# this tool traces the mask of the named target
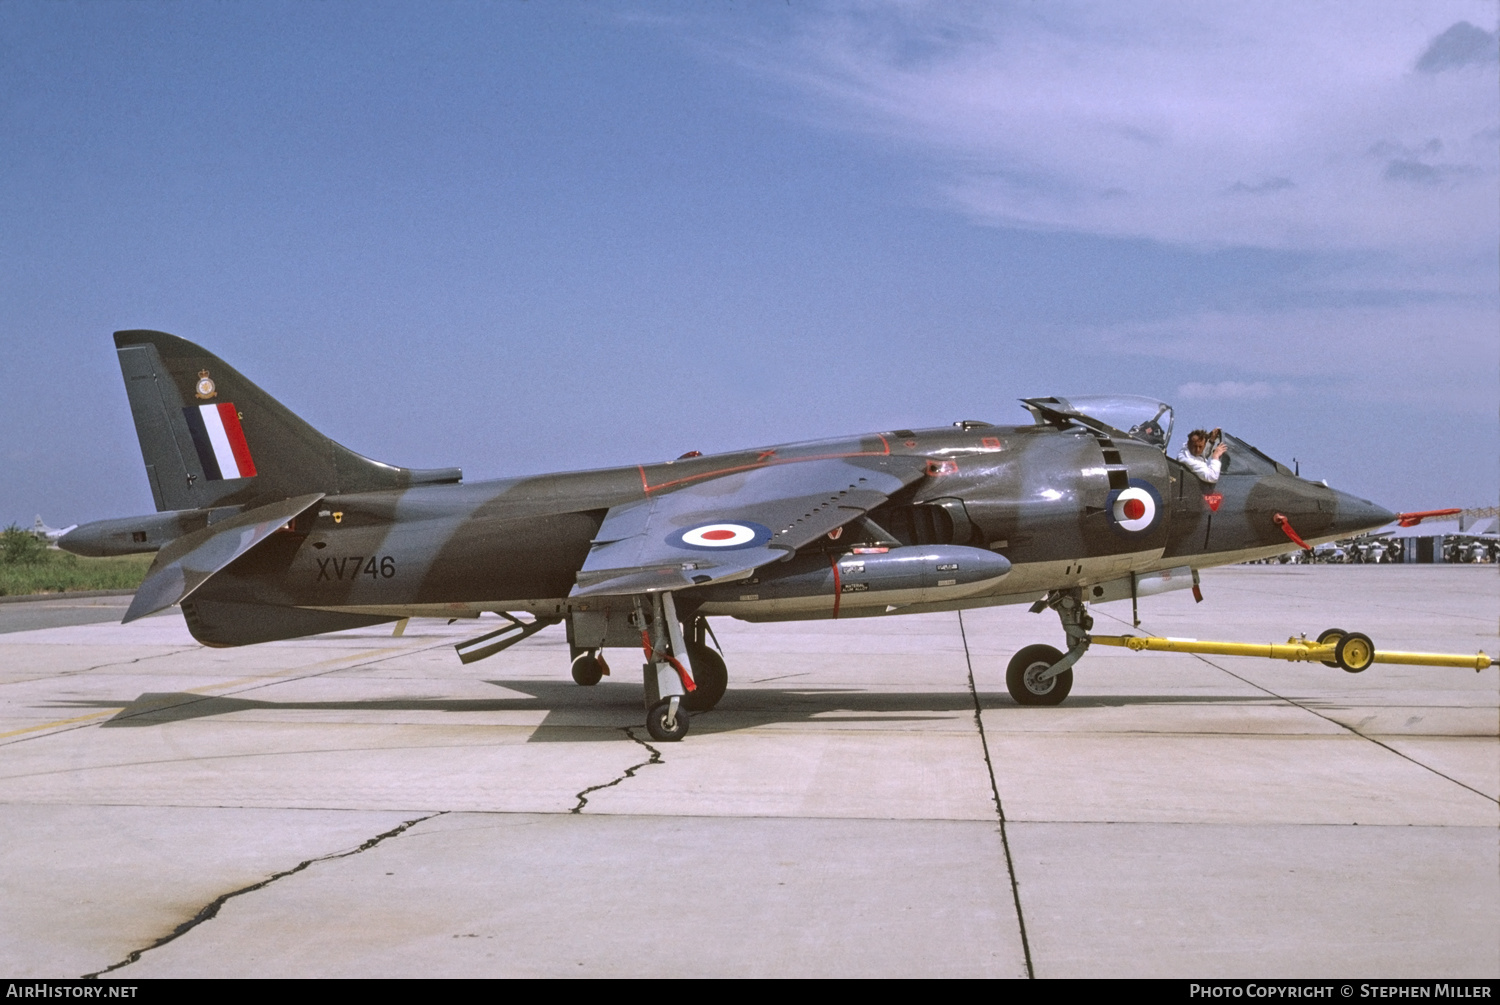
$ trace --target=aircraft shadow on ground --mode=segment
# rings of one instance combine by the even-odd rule
[[[341,701],[269,701],[178,692],[146,692],[127,703],[103,701],[62,702],[53,707],[98,708],[125,707],[101,725],[105,728],[157,726],[248,711],[448,712],[461,713],[540,710],[548,713],[527,742],[618,741],[622,728],[641,725],[644,714],[640,684],[610,681],[585,689],[568,682],[493,680],[486,682],[524,696],[475,699],[410,697]],[[761,726],[812,722],[901,724],[973,715],[975,699],[966,691],[932,692],[882,692],[834,688],[748,688],[729,691],[715,710],[692,714],[692,731],[701,734],[736,731]],[[1065,708],[1078,709],[1164,705],[1260,705],[1281,703],[1269,697],[1182,695],[1070,696]],[[985,710],[1007,710],[1017,715],[1046,716],[1052,709],[1019,707],[1006,693],[980,692],[979,699]]]

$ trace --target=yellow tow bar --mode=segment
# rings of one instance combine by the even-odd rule
[[[1091,635],[1094,644],[1129,648],[1135,651],[1144,650],[1269,658],[1298,662],[1318,662],[1357,673],[1376,663],[1472,668],[1477,672],[1490,667],[1493,661],[1482,650],[1475,655],[1388,651],[1377,651],[1368,637],[1363,634],[1329,630],[1313,641],[1303,637],[1290,637],[1285,644],[1266,644],[1202,641],[1194,639],[1126,635],[1118,636]]]

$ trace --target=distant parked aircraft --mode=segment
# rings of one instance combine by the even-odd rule
[[[56,542],[63,536],[79,525],[75,524],[60,529],[51,527],[45,524],[41,516],[37,514],[31,533],[37,538],[50,544]]]

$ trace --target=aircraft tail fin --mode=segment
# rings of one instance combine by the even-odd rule
[[[192,342],[155,330],[116,331],[115,342],[153,498],[158,511],[258,504],[313,492],[335,494],[401,488],[417,484],[453,483],[461,480],[461,469],[414,470],[381,463],[364,457],[326,437],[219,358]]]

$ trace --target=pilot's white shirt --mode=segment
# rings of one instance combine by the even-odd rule
[[[1206,460],[1202,457],[1193,455],[1185,444],[1177,459],[1191,470],[1202,481],[1208,483],[1216,483],[1220,476],[1221,464],[1220,459]]]

